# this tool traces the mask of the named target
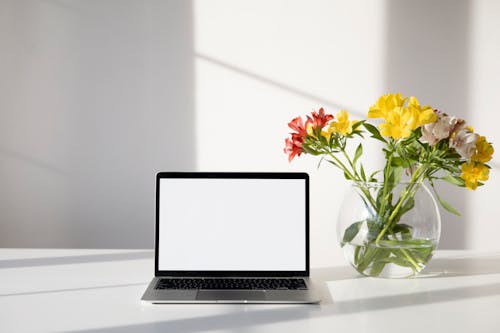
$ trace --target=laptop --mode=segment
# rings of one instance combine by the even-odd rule
[[[315,303],[319,302],[312,289],[309,277],[309,176],[305,173],[245,173],[161,172],[156,175],[156,217],[155,276],[142,297],[143,301],[154,303]]]

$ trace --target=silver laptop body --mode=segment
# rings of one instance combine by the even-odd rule
[[[312,290],[309,278],[309,176],[305,173],[239,173],[161,172],[156,175],[156,217],[155,276],[142,297],[143,301],[154,303],[318,303],[318,299]]]

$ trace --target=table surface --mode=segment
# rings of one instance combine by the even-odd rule
[[[349,266],[312,268],[312,279],[323,300],[320,305],[259,305],[203,304],[155,305],[140,302],[140,298],[153,275],[153,250],[17,249],[0,249],[0,332],[190,332],[209,331],[222,332],[233,331],[256,332],[426,332],[500,332],[500,252],[438,251],[423,275],[417,278],[392,280],[361,277]]]

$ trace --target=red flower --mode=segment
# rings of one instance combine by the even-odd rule
[[[318,112],[314,112],[314,111],[311,113],[312,117],[307,116],[308,121],[307,119],[306,125],[309,121],[313,126],[313,130],[318,128],[322,129],[330,120],[334,119],[333,115],[329,114],[325,114],[323,108],[320,108]]]
[[[284,151],[287,155],[288,153],[288,158],[289,162],[291,162],[295,156],[300,156],[303,151],[302,149],[303,137],[296,133],[292,133],[291,140],[290,138],[286,138],[285,142],[286,146],[285,145]]]
[[[304,139],[307,135],[307,127],[309,123],[308,119],[304,125],[302,117],[297,117],[287,124],[291,129],[296,131],[291,133],[291,138],[287,138],[285,141],[285,145],[284,152],[288,154],[288,158],[289,162],[296,156],[300,156],[303,151],[302,148],[302,144],[304,141]]]
[[[307,126],[309,122],[310,121],[306,121],[305,125],[301,117],[297,117],[292,120],[292,121],[288,123],[288,125],[291,129],[295,130],[300,137],[303,138],[306,136],[307,136]]]
[[[295,156],[300,156],[303,151],[302,146],[304,139],[308,136],[307,129],[311,124],[313,130],[316,130],[318,128],[323,128],[328,122],[334,118],[333,115],[327,114],[324,113],[324,109],[320,108],[318,112],[312,112],[311,117],[307,116],[305,123],[301,117],[297,117],[287,124],[291,129],[296,131],[291,133],[291,138],[287,138],[285,141],[286,147],[285,145],[284,151],[288,156],[289,161],[292,161]]]

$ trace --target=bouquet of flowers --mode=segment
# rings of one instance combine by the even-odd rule
[[[343,233],[342,246],[354,239],[363,224],[369,229],[369,236],[363,242],[378,245],[390,242],[398,242],[399,247],[417,241],[411,238],[412,231],[410,226],[399,223],[402,216],[413,209],[415,194],[425,181],[429,184],[442,207],[455,214],[460,214],[437,193],[434,185],[437,180],[445,181],[454,185],[474,190],[488,180],[490,167],[487,162],[491,160],[494,150],[491,143],[483,136],[479,135],[464,120],[450,115],[426,105],[422,106],[415,97],[403,97],[400,93],[383,95],[369,110],[368,117],[382,119],[377,126],[365,120],[351,120],[347,111],[341,110],[336,115],[326,114],[323,108],[313,112],[305,118],[296,117],[288,125],[293,131],[285,141],[285,151],[290,161],[303,154],[322,156],[320,162],[326,161],[338,169],[359,188],[364,203],[372,213],[370,218],[352,223]],[[425,258],[425,253],[402,253],[378,251],[377,256],[370,252],[366,244],[360,244],[355,250],[355,262],[361,264],[358,271],[363,272],[365,268],[379,260],[383,263],[398,261],[419,271],[421,257]],[[355,149],[347,149],[355,137],[363,139],[367,136],[382,143],[386,166],[381,170],[368,172],[359,160],[363,153],[363,143],[358,143]],[[376,193],[370,190],[370,183],[378,182],[380,185]],[[396,194],[394,190],[398,184],[402,183],[405,178],[403,190]]]

